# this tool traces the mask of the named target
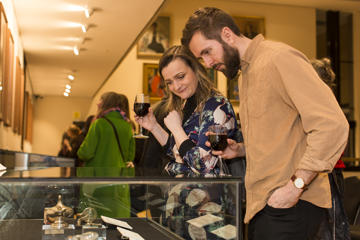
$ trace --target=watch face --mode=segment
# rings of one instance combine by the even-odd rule
[[[300,189],[302,189],[304,186],[305,185],[303,179],[301,178],[296,178],[294,182],[295,186]]]

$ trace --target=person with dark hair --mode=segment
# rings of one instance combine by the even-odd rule
[[[135,141],[134,141],[132,128],[127,114],[129,111],[126,107],[125,99],[123,95],[113,92],[107,92],[102,95],[98,107],[98,112],[95,120],[91,125],[87,135],[86,136],[77,153],[79,158],[85,162],[85,167],[129,167],[133,166],[132,162],[134,158],[135,150]]]
[[[341,240],[339,239],[349,240],[351,239],[350,234],[350,228],[349,223],[346,212],[344,206],[344,183],[343,170],[345,166],[344,162],[340,159],[339,159],[334,167],[333,171],[328,174],[331,188],[332,202],[332,207],[327,210],[327,219],[321,224],[318,235],[316,239],[327,240]],[[312,59],[311,62],[312,65],[318,74],[321,80],[325,82],[334,93],[336,86],[335,81],[335,74],[331,67],[331,62],[329,58],[323,58],[321,59]]]
[[[171,158],[171,160],[165,167],[169,174],[176,176],[211,176],[218,175],[220,170],[216,164],[219,158],[212,154],[210,148],[204,144],[208,138],[205,134],[209,126],[214,124],[223,125],[228,129],[228,137],[236,140],[239,132],[237,127],[235,114],[229,101],[217,91],[208,77],[205,68],[194,58],[195,57],[182,46],[173,46],[164,53],[159,63],[159,73],[169,95],[161,109],[165,115],[164,122],[171,135],[158,123],[151,108],[147,115],[141,118],[136,115],[135,119],[141,126],[150,131]]]
[[[189,18],[183,31],[182,44],[190,50],[197,58],[201,58],[206,66],[223,72],[231,80],[241,71],[239,83],[240,122],[245,144],[230,143],[226,149],[217,153],[225,158],[230,156],[243,154],[245,148],[247,165],[245,178],[246,196],[246,206],[245,223],[249,223],[248,234],[249,240],[286,239],[298,240],[311,239],[315,235],[321,222],[325,218],[326,208],[331,208],[331,194],[327,172],[331,171],[345,148],[348,136],[349,126],[344,114],[331,91],[319,78],[306,56],[299,51],[283,43],[265,40],[261,33],[251,40],[241,33],[230,15],[219,9],[207,6],[198,10]]]
[[[67,130],[63,135],[61,144],[61,148],[58,154],[58,156],[62,157],[75,158],[77,157],[76,153],[81,143],[81,141],[79,141],[79,137],[81,133],[81,131],[79,127],[74,124],[71,124],[69,128]]]

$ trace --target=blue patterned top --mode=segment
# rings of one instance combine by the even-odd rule
[[[181,175],[186,176],[204,176],[209,177],[219,175],[219,169],[216,165],[218,158],[217,156],[211,154],[211,149],[204,144],[208,138],[205,134],[208,130],[209,126],[216,124],[223,124],[228,130],[228,138],[235,139],[238,143],[240,140],[241,134],[238,129],[235,114],[231,103],[224,96],[216,95],[209,98],[204,105],[203,109],[199,112],[195,110],[182,126],[185,132],[194,145],[182,156],[183,163],[176,162],[175,159],[182,159],[177,148],[174,137],[171,134],[169,141],[167,152],[171,159],[171,160],[165,167],[169,174],[173,176]]]

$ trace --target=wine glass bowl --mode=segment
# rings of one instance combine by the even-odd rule
[[[210,125],[208,129],[208,139],[210,143],[212,149],[216,151],[221,151],[225,150],[228,144],[227,141],[227,128],[221,125]],[[223,162],[223,160],[221,156],[219,154],[218,158],[219,174],[219,176],[231,176],[231,175],[227,167]]]
[[[209,133],[208,138],[212,149],[218,151],[222,151],[226,149],[227,145],[227,129],[224,127],[220,125],[211,125],[208,130]]]
[[[150,104],[149,96],[145,95],[142,93],[136,95],[134,105],[134,111],[137,116],[142,117],[146,116],[149,112]],[[133,136],[136,138],[148,138],[148,136],[144,135],[143,132],[141,125],[140,124],[139,130],[139,134]]]

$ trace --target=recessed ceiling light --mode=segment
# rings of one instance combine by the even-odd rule
[[[66,84],[65,88],[66,86],[66,89],[71,89],[71,86],[68,84]]]
[[[84,13],[86,17],[86,18],[90,18],[91,14],[92,16],[93,10],[94,9],[90,9],[87,7],[84,8]]]
[[[64,91],[64,96],[68,97],[69,95],[69,93],[65,92]]]
[[[70,93],[72,91],[70,89],[66,88],[65,91],[66,93]]]
[[[76,78],[74,76],[70,74],[69,76],[68,74],[68,79],[72,81]]]

